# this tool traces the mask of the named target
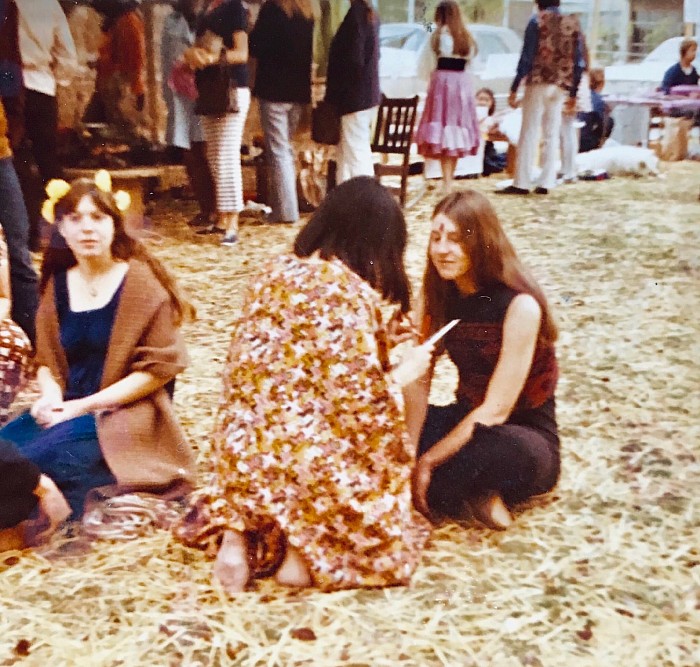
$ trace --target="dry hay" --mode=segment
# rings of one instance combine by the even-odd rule
[[[554,495],[530,502],[509,531],[497,534],[473,525],[440,526],[410,587],[325,594],[284,591],[267,582],[231,601],[210,583],[210,564],[159,530],[132,542],[88,542],[63,534],[40,553],[6,554],[0,565],[0,664],[47,665],[86,665],[405,666],[627,665],[631,666],[700,665],[700,590],[698,404],[698,235],[700,164],[680,163],[667,167],[667,178],[581,183],[563,188],[548,197],[493,199],[517,247],[545,285],[561,325],[559,411],[563,443],[563,475]],[[196,237],[183,222],[193,212],[190,204],[163,200],[156,205],[153,230],[163,237],[155,247],[196,299],[201,317],[186,330],[193,363],[178,385],[176,399],[187,430],[203,461],[219,388],[219,374],[243,285],[265,257],[287,248],[299,227],[244,225],[238,249],[220,248],[214,239]],[[411,238],[407,264],[417,285],[423,268],[429,212],[438,197],[434,189],[408,214]],[[454,379],[450,368],[443,366],[435,397],[445,403]],[[460,186],[492,192],[494,180],[464,181]]]

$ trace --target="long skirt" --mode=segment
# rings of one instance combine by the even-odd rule
[[[468,71],[435,70],[432,75],[424,109],[416,136],[416,143],[420,154],[430,158],[451,157],[459,158],[477,153],[480,140],[480,132],[471,77]]]

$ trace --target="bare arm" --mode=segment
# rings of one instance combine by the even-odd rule
[[[449,433],[419,459],[413,473],[412,482],[413,497],[416,508],[430,518],[427,496],[433,469],[448,460],[470,441],[477,423],[489,426],[504,423],[512,411],[523,388],[531,367],[541,319],[541,307],[531,295],[521,294],[514,298],[507,311],[503,327],[503,338],[499,358],[488,386],[484,402],[472,411]]]
[[[514,298],[507,311],[503,327],[503,339],[499,358],[488,386],[484,402],[473,410],[441,441],[422,457],[433,467],[442,464],[468,443],[472,436],[475,424],[479,423],[488,426],[502,424],[508,419],[526,382],[532,364],[541,318],[541,307],[531,295],[521,294]]]
[[[146,397],[166,384],[170,378],[159,377],[144,371],[135,371],[111,385],[95,393],[85,397],[64,402],[52,408],[50,421],[45,426],[52,426],[60,422],[75,418],[89,413],[115,409]]]
[[[226,62],[231,65],[247,63],[248,59],[248,34],[244,31],[237,31],[233,33],[233,49],[226,49]]]

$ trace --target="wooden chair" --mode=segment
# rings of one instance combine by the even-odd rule
[[[408,177],[412,175],[418,175],[423,173],[423,163],[419,161],[411,163],[410,158],[410,152],[416,120],[418,103],[419,99],[417,95],[411,98],[388,98],[382,95],[378,113],[373,142],[371,146],[372,152],[382,154],[382,161],[374,165],[376,179],[381,182],[382,176],[400,176],[400,186],[391,186],[387,188],[397,194],[402,207],[406,206]],[[385,160],[391,155],[403,156],[400,164],[390,164]],[[413,205],[423,194],[425,190],[425,183],[408,205]]]

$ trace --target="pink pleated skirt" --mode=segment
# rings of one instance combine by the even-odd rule
[[[480,133],[476,110],[475,97],[470,75],[467,71],[435,70],[432,74],[424,110],[419,125],[416,138],[419,153],[425,157],[438,158],[445,156],[457,158],[477,154],[480,138]]]

